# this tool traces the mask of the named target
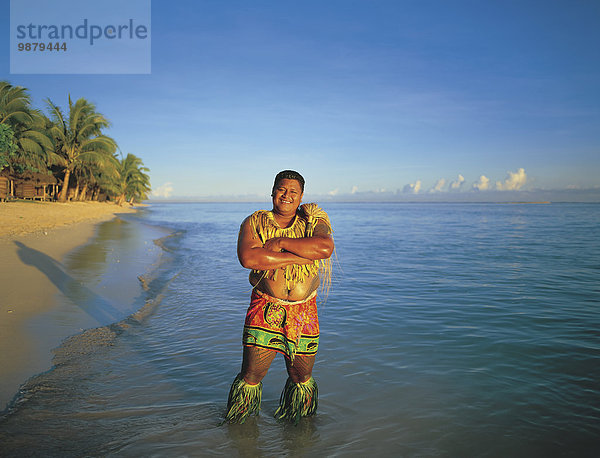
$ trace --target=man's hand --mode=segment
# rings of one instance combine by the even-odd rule
[[[246,218],[242,224],[239,236],[237,249],[238,253],[238,259],[243,267],[255,270],[266,270],[277,269],[288,265],[295,264],[304,265],[312,263],[312,260],[287,251],[280,246],[282,240],[288,240],[284,238],[273,239],[264,244],[255,235],[250,227],[249,218]]]
[[[315,227],[312,237],[289,238],[283,237],[266,241],[268,243],[274,240],[278,240],[273,244],[283,252],[293,253],[307,259],[314,260],[326,259],[330,257],[334,248],[334,243],[328,228],[324,222],[319,221]],[[267,244],[263,245],[267,248]]]
[[[283,252],[284,250],[281,246],[281,241],[284,237],[276,237],[266,241],[263,246],[263,248],[270,251],[279,252]]]

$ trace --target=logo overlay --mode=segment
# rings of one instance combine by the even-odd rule
[[[86,0],[10,0],[10,74],[151,74],[151,0],[104,0],[97,2]]]

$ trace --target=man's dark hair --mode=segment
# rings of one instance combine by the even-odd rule
[[[304,191],[305,180],[298,172],[291,170],[285,170],[278,173],[275,178],[273,187],[272,191],[274,191],[280,181],[284,179],[290,179],[297,180],[300,184],[302,192]]]

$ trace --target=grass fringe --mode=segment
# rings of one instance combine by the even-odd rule
[[[262,382],[255,385],[249,385],[239,373],[234,380],[231,387],[228,399],[228,404],[226,417],[224,422],[233,423],[244,423],[249,415],[259,415],[262,393]]]
[[[299,423],[301,417],[310,416],[315,415],[318,405],[318,388],[316,382],[312,376],[308,381],[301,383],[295,383],[288,377],[286,384],[280,398],[280,404],[274,415],[276,418],[290,420],[296,425]]]

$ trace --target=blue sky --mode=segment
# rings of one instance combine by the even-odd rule
[[[379,200],[490,200],[520,197],[600,201],[600,5],[597,1],[348,1],[152,1],[152,58],[150,75],[35,75],[9,74],[9,1],[3,0],[0,24],[5,44],[0,54],[0,78],[28,88],[39,108],[47,96],[60,106],[67,106],[67,96],[88,98],[113,124],[107,133],[115,138],[124,154],[135,153],[148,165],[155,194],[175,198],[249,198],[268,195],[274,174],[284,168],[299,170],[307,180],[307,194],[320,198]]]

